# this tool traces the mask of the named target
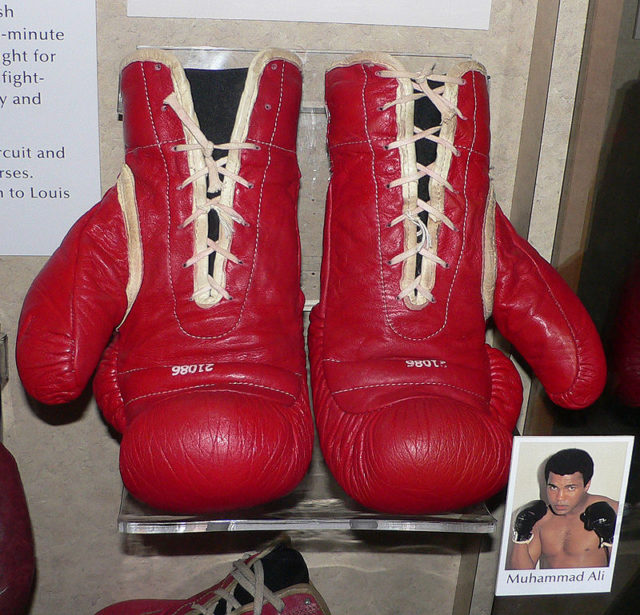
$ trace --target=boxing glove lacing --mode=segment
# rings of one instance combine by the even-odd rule
[[[285,605],[284,601],[267,587],[264,582],[264,570],[260,560],[256,560],[253,566],[253,571],[243,560],[234,562],[231,574],[241,586],[254,597],[253,604],[253,615],[261,615],[264,602],[270,602],[278,612],[283,612]],[[219,588],[214,591],[216,597],[203,605],[192,603],[189,615],[213,615],[215,608],[222,598],[226,601],[225,615],[229,614],[243,606],[233,595],[230,591],[224,588]]]
[[[216,211],[221,226],[230,244],[234,229],[234,222],[245,226],[249,225],[239,213],[232,208],[221,203],[220,194],[222,187],[221,177],[227,177],[247,188],[253,188],[251,183],[226,168],[227,157],[222,157],[216,161],[213,156],[213,150],[225,150],[260,149],[260,145],[248,143],[231,143],[215,144],[206,138],[196,123],[181,105],[175,93],[171,93],[164,101],[175,113],[197,143],[177,145],[173,146],[173,151],[178,152],[194,150],[202,150],[206,167],[191,175],[178,186],[179,191],[201,177],[208,177],[207,194],[214,195],[203,203],[196,203],[195,211],[181,223],[181,228],[188,226],[201,216],[206,216],[212,210]],[[197,252],[183,264],[189,267],[214,253],[237,264],[241,264],[240,260],[229,250],[220,245],[220,243],[207,237],[205,248]],[[227,300],[232,298],[228,292],[212,275],[207,274],[209,286],[197,289],[192,296],[193,301],[203,296],[211,296],[212,289]]]
[[[416,245],[389,260],[387,264],[392,265],[405,262],[413,257],[421,257],[436,266],[448,268],[449,264],[438,256],[435,235],[440,224],[443,223],[454,232],[458,230],[449,217],[442,211],[417,196],[405,205],[403,213],[390,222],[388,227],[407,221],[416,227]],[[443,96],[445,85],[432,89],[428,80],[444,83],[465,84],[463,79],[442,75],[428,75],[424,72],[415,73],[395,70],[381,70],[375,74],[382,78],[410,79],[414,90],[413,94],[402,96],[382,106],[379,110],[384,111],[393,106],[415,101],[427,97],[439,111],[443,120],[454,116],[463,117],[459,109]],[[413,136],[394,141],[386,145],[385,149],[394,149],[414,144],[421,139],[427,139],[451,151],[453,155],[459,156],[459,152],[453,143],[439,136],[441,124],[425,130],[415,125],[413,129]],[[425,166],[416,161],[416,171],[392,181],[388,185],[388,189],[417,181],[426,176],[439,183],[447,190],[454,191],[452,185],[435,171],[435,162]],[[410,284],[401,283],[401,289],[397,297],[398,301],[408,297],[415,306],[415,299],[420,295],[433,304],[435,299],[430,289],[423,284],[423,276],[420,272]],[[421,212],[426,212],[435,225],[435,233],[430,233],[428,225],[420,216]]]

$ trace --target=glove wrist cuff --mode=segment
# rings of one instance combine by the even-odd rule
[[[527,537],[521,537],[518,533],[518,532],[514,530],[512,536],[512,541],[516,544],[528,544],[532,541],[533,537],[533,534],[531,534]]]

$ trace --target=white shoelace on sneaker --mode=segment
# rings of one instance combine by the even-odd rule
[[[282,612],[285,606],[284,601],[267,587],[264,583],[264,570],[260,560],[256,560],[253,566],[253,571],[244,561],[240,560],[233,563],[233,569],[231,573],[238,583],[242,587],[253,597],[253,615],[260,615],[265,602],[271,603],[278,612]],[[225,615],[229,614],[243,606],[229,591],[223,588],[215,589],[215,598],[202,605],[196,604],[191,605],[190,615],[213,615],[215,608],[222,598],[226,603]]]
[[[206,167],[188,177],[177,189],[182,189],[202,177],[208,177],[209,184],[206,192],[214,196],[203,203],[196,204],[196,210],[182,222],[181,227],[185,227],[201,216],[206,216],[212,209],[216,212],[223,231],[230,241],[234,231],[234,223],[249,226],[239,213],[232,208],[221,203],[220,194],[222,187],[222,177],[227,177],[247,188],[252,188],[251,183],[226,168],[227,156],[216,161],[213,156],[213,150],[223,150],[260,149],[259,145],[248,143],[231,143],[215,144],[206,138],[196,123],[178,101],[176,94],[172,93],[164,101],[174,112],[197,143],[173,146],[174,151],[178,152],[194,150],[202,150]],[[222,247],[220,243],[207,238],[206,247],[196,253],[184,263],[185,268],[191,266],[214,253],[237,264],[242,263],[232,252]],[[204,295],[209,295],[212,289],[228,300],[232,299],[227,290],[210,275],[207,275],[209,286],[197,289],[192,296],[194,300]]]
[[[388,224],[393,226],[401,222],[408,221],[416,227],[416,246],[401,253],[389,260],[390,265],[401,263],[417,255],[445,268],[450,266],[433,251],[433,239],[424,221],[418,215],[424,211],[437,226],[442,223],[452,230],[457,230],[451,219],[428,202],[416,197],[416,201],[405,204],[405,211]],[[463,84],[463,79],[442,75],[428,74],[424,71],[417,73],[393,70],[383,70],[376,73],[382,77],[400,79],[410,79],[415,93],[400,97],[382,106],[381,110],[386,110],[393,106],[418,100],[427,97],[439,111],[443,120],[454,116],[463,117],[459,109],[443,96],[446,83]],[[441,125],[426,129],[414,125],[413,136],[397,140],[386,145],[387,149],[393,149],[413,144],[422,139],[427,139],[450,150],[457,157],[459,152],[453,143],[439,136]],[[389,183],[390,188],[417,181],[427,176],[451,191],[455,190],[450,183],[436,172],[435,162],[425,166],[416,162],[416,172],[399,178]],[[432,293],[423,284],[419,274],[411,284],[405,286],[396,297],[399,301],[414,293],[421,295],[431,302],[435,301]],[[428,80],[443,83],[443,85],[432,89]]]

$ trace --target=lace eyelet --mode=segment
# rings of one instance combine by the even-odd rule
[[[162,65],[160,63],[156,63],[154,66],[154,68],[156,71],[160,71],[162,69]]]
[[[171,145],[170,151],[173,152],[177,152],[178,150],[177,151],[177,147],[178,146],[174,145],[172,147]]]
[[[165,103],[164,102],[161,106],[161,112],[166,112],[168,108],[168,105]]]
[[[380,112],[384,112],[384,106],[380,105],[382,106],[378,106],[377,109]]]
[[[467,82],[466,81],[463,77],[461,80],[461,84],[459,85],[463,86],[466,85]]]
[[[254,183],[249,183],[247,187],[249,189],[253,189],[255,187]]]
[[[271,110],[272,107],[271,104],[267,103],[264,106],[265,110]]]
[[[261,151],[262,149],[260,145],[255,145],[253,149],[255,150],[253,151]]]
[[[392,184],[388,183],[386,185],[385,183],[385,188],[387,189],[391,189],[391,185]]]

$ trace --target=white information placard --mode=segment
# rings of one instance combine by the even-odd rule
[[[412,0],[366,0],[297,0],[293,2],[289,0],[244,0],[240,2],[219,2],[207,0],[128,0],[128,15],[135,17],[169,17],[292,21],[414,26],[471,29],[488,29],[491,5],[491,0],[423,0],[419,2]]]
[[[634,441],[634,436],[522,436],[514,439],[495,595],[530,595],[596,593],[611,591]]]
[[[0,140],[0,255],[47,255],[52,253],[75,220],[100,198],[95,1],[91,0],[66,3],[53,0],[9,0],[0,4],[0,124],[2,128]]]

